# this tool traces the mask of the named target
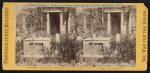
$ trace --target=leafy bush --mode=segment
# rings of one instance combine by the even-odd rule
[[[19,63],[21,59],[21,57],[23,54],[23,40],[18,41],[17,39],[16,44],[16,63]]]
[[[110,49],[105,49],[103,53],[104,55],[104,57],[105,63],[109,62],[113,62],[114,59],[116,62],[116,60],[119,61],[118,63],[121,62],[129,62],[131,60],[135,60],[136,56],[135,49],[136,49],[136,45],[135,36],[133,35],[129,35],[121,38],[121,42],[117,45],[115,39],[115,38],[113,35],[110,45],[111,43],[111,45]],[[113,56],[113,53],[116,49],[118,52],[116,56],[117,59],[115,59],[115,56]],[[111,60],[112,57],[112,59],[112,61],[108,61]],[[111,57],[107,57],[110,56],[111,56]]]
[[[76,54],[80,51],[78,50],[82,49],[82,43],[81,45],[82,42],[81,41],[77,41],[75,36],[73,37],[69,36],[71,35],[66,34],[64,35],[62,35],[61,38],[60,46],[59,50],[61,55],[62,55],[62,58],[61,59],[66,62],[70,62],[72,60],[77,60],[77,55]]]
[[[123,61],[127,61],[128,62],[130,60],[135,60],[136,56],[135,49],[136,51],[136,45],[135,36],[131,35],[130,36],[126,36],[123,40],[122,42],[121,40],[120,46],[120,50],[119,51],[122,57]],[[133,38],[130,37],[133,36]]]
[[[71,62],[73,60],[77,61],[77,53],[78,53],[81,48],[82,50],[82,42],[81,41],[77,41],[75,35],[73,38],[71,35],[65,34],[61,34],[60,37],[60,43],[56,43],[55,39],[53,39],[53,41],[51,43],[51,49],[54,53],[55,50],[58,50],[59,54],[58,52],[58,56],[57,61],[59,62],[63,62],[61,61],[66,62]]]

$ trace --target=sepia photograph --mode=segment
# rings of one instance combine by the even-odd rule
[[[16,10],[16,27],[15,32],[16,30],[15,37],[16,41],[15,42],[15,64],[19,66],[61,66],[84,67],[136,67],[136,6],[132,5],[123,5],[116,7],[75,7],[48,7],[37,6],[31,7],[29,6],[25,7],[17,5]]]

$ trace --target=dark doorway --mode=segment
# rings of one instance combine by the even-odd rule
[[[60,14],[58,13],[51,13],[50,16],[50,21],[51,27],[50,25],[51,29],[50,28],[51,31],[51,35],[55,35],[56,33],[60,33]]]
[[[113,35],[117,35],[115,34],[120,33],[121,27],[120,29],[121,17],[120,13],[111,13],[111,34]]]

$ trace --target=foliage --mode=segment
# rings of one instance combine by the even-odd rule
[[[111,45],[110,52],[109,50],[110,56],[113,52],[113,51],[117,50],[118,52],[118,57],[121,58],[122,63],[123,62],[129,62],[131,60],[135,60],[136,56],[135,50],[136,48],[136,44],[135,37],[132,33],[132,35],[123,37],[119,45],[116,46],[116,42],[113,40],[112,39]],[[106,54],[108,54],[107,52]]]
[[[81,45],[82,42],[81,41],[77,41],[76,38],[76,37],[71,38],[71,36],[67,34],[61,36],[61,40],[59,45],[60,45],[58,49],[60,53],[61,56],[63,57],[60,59],[66,62],[70,62],[72,60],[77,60],[77,54],[82,48],[82,43]]]
[[[108,48],[104,48],[104,49],[103,53],[104,57],[102,61],[102,62],[107,63],[115,62],[119,63],[124,62],[129,62],[131,60],[136,60],[136,54],[135,50],[136,52],[136,47],[135,34],[131,34],[127,36],[120,38],[122,39],[120,43],[117,45],[115,39],[115,37],[112,37],[111,44],[110,42],[111,46],[108,50]],[[114,55],[115,54],[117,55]]]
[[[46,51],[46,49],[43,49],[44,58],[42,60],[43,63],[51,63],[49,62],[53,63],[60,62],[58,63],[63,62],[71,62],[72,60],[77,61],[78,59],[78,54],[77,54],[82,48],[82,42],[80,41],[76,41],[76,37],[72,37],[71,35],[66,34],[62,34],[60,38],[61,38],[60,42],[58,43],[56,42],[54,37],[56,36],[52,36],[51,47],[49,50],[51,51]],[[57,53],[55,52],[58,51]]]
[[[122,57],[123,61],[127,61],[128,62],[130,60],[135,60],[136,56],[135,49],[136,49],[136,45],[135,36],[132,35],[126,36],[123,40],[122,42],[121,40],[120,47],[119,51]],[[130,37],[133,36],[133,38]]]
[[[17,40],[16,43],[16,63],[19,63],[22,57],[21,57],[23,54],[23,41],[22,40],[20,41]]]

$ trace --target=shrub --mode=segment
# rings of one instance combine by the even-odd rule
[[[128,36],[126,36],[123,40],[122,42],[121,40],[120,46],[120,50],[119,51],[122,57],[123,61],[127,61],[128,62],[130,60],[135,60],[136,56],[135,54],[137,54],[135,52],[136,48],[136,44],[135,37],[134,35],[132,39],[131,37],[132,35]]]
[[[19,63],[21,59],[21,57],[23,54],[23,40],[19,40],[19,42],[17,39],[16,44],[16,63]]]
[[[75,37],[71,37],[72,35],[65,34],[61,34],[60,37],[60,43],[56,43],[56,42],[53,38],[52,44],[51,42],[52,46],[52,49],[53,51],[57,49],[59,53],[58,54],[58,61],[61,62],[59,61],[67,62],[71,62],[71,60],[77,60],[77,53],[78,53],[81,48],[82,50],[82,44],[81,43],[83,42],[79,41],[76,41],[76,37],[74,36]]]
[[[76,60],[77,59],[77,55],[76,55],[81,48],[82,50],[82,46],[81,43],[80,45],[81,41],[76,41],[76,37],[75,36],[72,38],[71,39],[70,35],[65,34],[67,35],[62,35],[60,45],[60,50],[59,48],[60,53],[62,56],[64,61],[69,62],[72,60]]]

